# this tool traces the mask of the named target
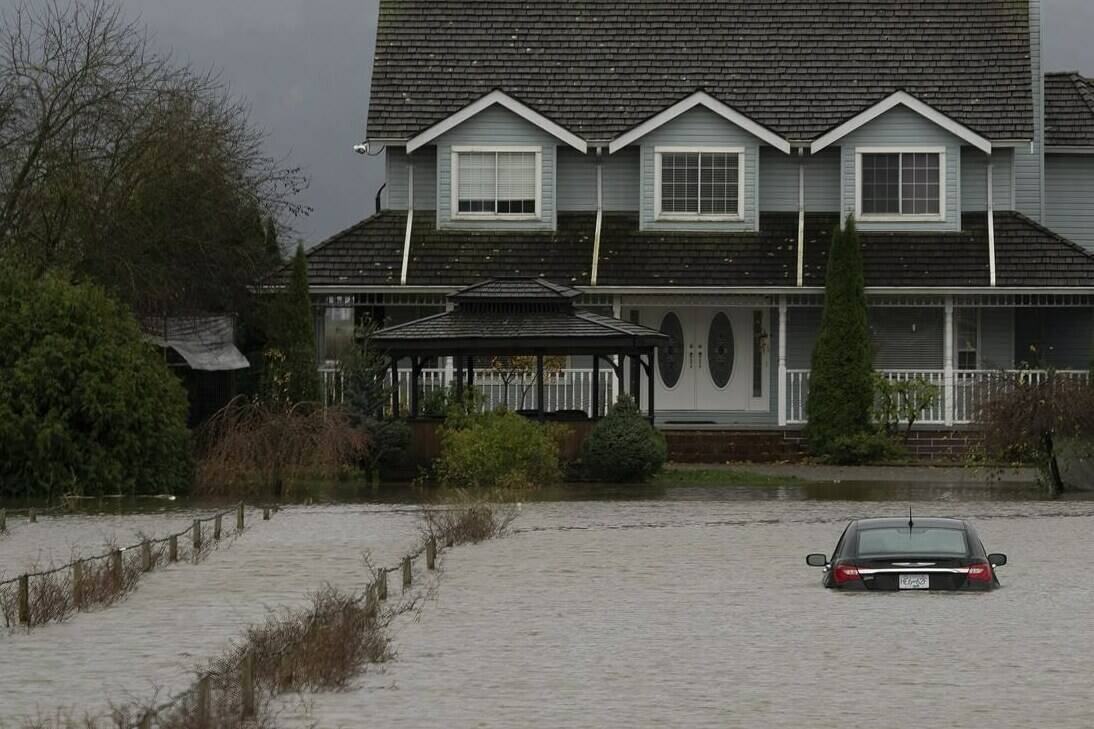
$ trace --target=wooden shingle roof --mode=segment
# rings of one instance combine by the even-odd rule
[[[1046,145],[1050,147],[1066,147],[1071,146],[1094,147],[1094,80],[1084,77],[1076,72],[1046,73],[1045,80],[1045,127]]]
[[[501,90],[583,139],[596,142],[610,140],[700,89],[788,140],[812,140],[898,90],[906,91],[988,139],[1031,139],[1033,131],[1029,0],[638,0],[593,2],[570,0],[530,3],[523,0],[446,1],[428,0],[381,0],[367,129],[368,139],[406,140],[494,90]]]

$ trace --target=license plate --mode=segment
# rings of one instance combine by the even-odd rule
[[[923,574],[910,574],[912,575],[901,574],[899,577],[899,589],[903,590],[910,589],[929,589],[929,575]]]

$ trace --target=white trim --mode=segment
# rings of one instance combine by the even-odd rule
[[[987,211],[988,244],[989,250],[989,278],[991,287],[995,287],[997,282],[996,269],[996,255],[994,221],[993,178],[993,164],[989,158],[987,165],[987,193],[986,197]]]
[[[796,284],[799,288],[804,286],[804,258],[805,236],[805,204],[804,191],[805,165],[804,161],[799,160],[799,196],[798,205],[799,209],[798,222],[798,229],[796,277]]]
[[[400,282],[401,285],[406,285],[411,245],[414,211],[414,165],[412,160],[408,160],[408,206]]]
[[[542,165],[543,147],[533,145],[452,145],[451,150],[450,219],[456,221],[543,221],[542,190]],[[459,167],[458,156],[462,153],[535,153],[535,196],[536,212],[532,214],[467,213],[459,211]],[[495,174],[495,189],[497,183]],[[495,205],[497,199],[495,190]]]
[[[609,145],[609,154],[613,154],[686,112],[697,106],[703,106],[730,122],[784,153],[789,154],[791,149],[789,141],[704,92],[699,91],[667,108],[644,122],[612,140]]]
[[[537,127],[584,154],[589,147],[585,141],[536,111],[499,90],[495,90],[427,129],[409,140],[406,145],[408,154],[432,141],[486,109],[496,104],[505,108]]]
[[[780,428],[787,424],[787,415],[786,411],[787,399],[787,345],[786,341],[787,333],[787,302],[785,294],[778,297],[778,310],[779,314],[778,331],[777,373],[778,378],[777,393],[777,422]]]
[[[885,99],[855,116],[814,141],[810,147],[811,153],[815,154],[898,105],[902,105],[926,118],[971,145],[990,155],[993,144],[987,139],[904,91],[897,91]]]
[[[655,222],[744,222],[744,210],[746,151],[744,147],[699,146],[658,146],[654,148],[654,205],[653,210]],[[738,159],[738,181],[737,214],[728,214],[678,213],[662,213],[661,185],[662,171],[662,154],[736,154]]]
[[[947,171],[946,148],[941,146],[903,145],[905,146],[864,146],[855,148],[855,213],[856,221],[867,223],[944,222],[946,218],[946,187]],[[867,154],[908,154],[911,153],[933,153],[939,155],[939,214],[863,214],[862,209],[862,155]],[[902,199],[903,180],[901,179],[900,199]]]

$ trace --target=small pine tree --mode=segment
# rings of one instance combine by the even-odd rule
[[[865,292],[862,254],[854,219],[850,217],[844,230],[833,230],[827,270],[824,307],[819,335],[812,357],[812,366],[806,410],[808,421],[805,432],[808,447],[817,455],[829,455],[844,441],[873,433],[871,418],[874,396],[872,359]]]
[[[319,401],[321,389],[315,347],[315,325],[308,285],[307,264],[303,246],[299,244],[292,266],[292,275],[288,286],[272,307],[270,348],[267,353],[266,370],[267,394],[270,400],[290,407],[299,403]]]

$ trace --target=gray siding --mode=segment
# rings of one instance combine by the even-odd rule
[[[583,155],[571,148],[561,146],[558,151],[558,211],[596,211],[596,153]],[[603,205],[605,211],[637,211],[639,207],[639,194],[641,173],[640,164],[640,154],[638,148],[628,148],[611,155],[604,155],[602,162]]]
[[[1048,154],[1046,158],[1046,206],[1045,225],[1054,231],[1094,251],[1094,155],[1068,154]]]
[[[413,156],[414,168],[414,207],[419,210],[436,210],[436,188],[437,162],[436,147],[428,146],[415,152]],[[408,179],[409,159],[404,147],[387,147],[386,152],[386,178],[387,186],[384,191],[387,201],[385,207],[389,209],[404,210],[408,208]]]
[[[487,109],[440,137],[437,142],[437,225],[442,228],[535,230],[554,229],[556,225],[555,188],[557,139],[498,105]],[[476,220],[456,220],[452,218],[451,209],[452,149],[453,145],[536,145],[542,147],[542,202],[541,219],[532,221]]]
[[[1034,135],[1033,144],[1022,144],[1015,149],[1014,175],[1016,209],[1039,223],[1044,218],[1042,205],[1044,170],[1043,143],[1044,117],[1044,84],[1041,60],[1042,46],[1041,0],[1029,0],[1031,55],[1031,79],[1034,108]]]
[[[904,222],[875,222],[859,221],[859,227],[864,230],[887,230],[910,231],[935,230],[959,230],[961,204],[960,181],[961,146],[958,138],[914,112],[899,105],[840,140],[842,155],[842,204],[844,217],[854,214],[856,197],[856,148],[867,146],[945,146],[945,220],[937,222],[912,221]]]
[[[644,229],[659,230],[721,230],[732,231],[755,230],[759,227],[757,205],[758,189],[759,139],[705,108],[694,108],[647,135],[641,141],[641,161],[642,175],[640,227]],[[742,202],[743,220],[739,222],[722,222],[700,221],[691,222],[669,221],[656,221],[654,208],[655,150],[659,146],[695,147],[714,146],[744,147],[744,198]]]
[[[987,167],[989,156],[977,149],[970,147],[963,147],[961,157],[961,199],[963,212],[985,211],[987,207]],[[991,154],[993,186],[993,205],[995,210],[1014,210],[1012,181],[1013,180],[1013,149],[1000,149]]]
[[[799,184],[799,164],[805,164],[805,180],[804,193],[806,210],[812,212],[838,212],[840,208],[840,153],[838,148],[827,149],[814,156],[785,155],[781,151],[763,147],[760,151],[759,178],[760,182],[760,212],[796,212],[798,208]]]

